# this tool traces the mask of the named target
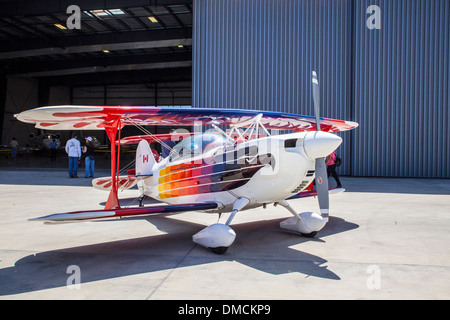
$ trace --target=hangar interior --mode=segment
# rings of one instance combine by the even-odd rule
[[[1,3],[0,26],[0,101],[1,144],[7,145],[13,136],[24,144],[30,133],[38,134],[33,127],[14,120],[13,115],[18,112],[39,106],[69,104],[88,105],[131,105],[170,106],[191,105],[192,33],[192,1],[179,0],[157,1],[89,1],[7,1]],[[80,29],[69,29],[67,20],[73,12],[66,13],[67,8],[74,3],[80,7]],[[70,133],[61,131],[62,136],[67,138]]]
[[[317,69],[321,86],[322,116],[359,122],[358,130],[343,134],[344,142],[339,152],[343,159],[339,174],[355,176],[450,178],[450,128],[448,124],[450,100],[450,2],[446,0],[341,0],[236,0],[147,0],[11,1],[1,1],[0,26],[0,122],[1,144],[6,144],[13,136],[25,142],[32,127],[13,120],[14,113],[39,106],[65,104],[181,106],[270,110],[313,115],[310,81],[311,69]],[[73,3],[81,8],[81,29],[67,29],[67,9]],[[379,28],[370,28],[366,25],[375,12],[369,10],[374,4],[379,10]]]

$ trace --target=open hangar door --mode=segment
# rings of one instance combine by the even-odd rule
[[[146,105],[150,106],[191,105],[192,69],[192,1],[178,0],[146,1],[133,0],[121,1],[78,1],[70,4],[66,1],[7,1],[0,2],[0,132],[1,144],[7,144],[13,136],[22,144],[26,144],[30,133],[39,134],[34,127],[14,120],[13,114],[40,106],[64,104],[105,105]],[[67,139],[71,133],[62,132],[62,140]]]
[[[191,106],[191,91],[192,85],[190,81],[182,82],[156,82],[152,83],[113,85],[72,87],[71,100],[70,104],[77,105],[101,105],[134,106]],[[138,135],[144,134],[141,131],[133,126],[127,126],[122,129],[123,136]],[[160,126],[148,126],[147,129],[156,134],[169,132],[171,128]],[[108,139],[105,132],[100,133],[93,131],[84,131],[84,135],[92,135],[96,136],[101,135],[103,144],[108,144]]]

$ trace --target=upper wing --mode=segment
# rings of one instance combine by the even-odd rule
[[[166,213],[179,212],[214,209],[218,207],[218,203],[197,203],[195,204],[168,205],[145,207],[130,208],[108,209],[98,210],[82,211],[63,213],[54,214],[38,218],[30,219],[30,221],[40,221],[56,223],[59,222],[80,221],[96,219],[132,216],[144,215],[160,213]]]
[[[18,120],[35,124],[37,128],[56,130],[71,130],[75,129],[92,130],[103,129],[106,125],[119,118],[122,126],[131,124],[142,125],[187,126],[198,124],[203,125],[231,125],[248,120],[262,113],[261,123],[268,129],[304,131],[311,131],[316,130],[315,117],[276,112],[247,110],[225,109],[184,108],[162,107],[133,107],[111,106],[64,106],[44,107],[25,111],[15,116]],[[321,130],[335,132],[351,130],[357,127],[357,123],[348,121],[322,118],[321,123]]]

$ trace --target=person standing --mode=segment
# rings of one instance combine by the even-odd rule
[[[68,155],[69,161],[69,174],[70,178],[78,178],[77,174],[78,172],[78,161],[80,160],[81,156],[81,150],[80,143],[77,139],[77,135],[78,134],[74,133],[72,135],[72,139],[68,140],[65,147],[65,150]]]
[[[95,155],[94,151],[93,138],[91,137],[87,137],[86,140],[86,146],[83,147],[83,153],[85,153],[85,178],[94,178],[95,166]]]
[[[16,157],[17,149],[19,145],[19,144],[15,137],[12,137],[14,138],[10,141],[9,145],[10,143],[11,149],[11,154],[12,160],[16,160]]]
[[[53,139],[51,143],[50,141],[49,147],[50,145],[50,152],[51,162],[56,161],[57,148],[57,144],[55,139]]]
[[[327,172],[328,178],[331,174],[336,181],[337,185],[336,189],[337,188],[342,188],[342,186],[339,178],[336,172],[336,156],[335,151],[328,156],[326,160],[327,168]]]

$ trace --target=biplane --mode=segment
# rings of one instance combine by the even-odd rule
[[[320,118],[319,86],[316,73],[313,72],[312,83],[315,117],[276,112],[226,109],[102,106],[59,106],[41,107],[15,115],[18,120],[35,124],[36,128],[51,130],[105,130],[111,143],[111,177],[92,180],[93,186],[110,192],[104,209],[51,214],[30,220],[54,223],[119,217],[140,216],[188,211],[203,211],[209,213],[229,213],[226,222],[213,224],[193,235],[193,241],[222,255],[234,241],[236,234],[230,226],[235,215],[240,211],[275,204],[285,208],[294,216],[280,223],[280,227],[310,237],[315,236],[329,220],[329,193],[345,191],[341,189],[329,189],[325,158],[340,146],[342,139],[335,133],[354,129],[359,125],[355,122],[324,118]],[[145,130],[146,125],[181,126],[208,126],[212,128],[203,132],[186,133],[170,137],[177,142],[172,148],[169,155],[160,161],[156,161],[148,142],[159,141],[163,146],[168,137],[153,135]],[[158,206],[150,206],[120,207],[117,190],[131,188],[137,185],[141,198],[150,197],[166,204]],[[119,176],[119,146],[128,143],[138,143],[134,170],[129,170],[126,176]],[[321,213],[304,212],[299,214],[290,204],[289,199],[317,196]],[[141,136],[121,138],[121,128],[127,125],[135,125],[147,134]],[[283,130],[287,134],[272,134],[276,130]],[[229,130],[223,131],[224,126],[228,126]],[[315,188],[311,187],[315,179]]]

